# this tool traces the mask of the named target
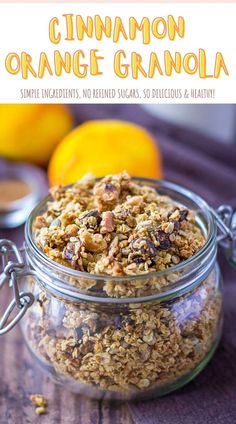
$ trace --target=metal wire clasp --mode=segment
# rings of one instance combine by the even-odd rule
[[[4,284],[9,283],[9,287],[11,287],[13,291],[14,297],[6,309],[3,315],[0,319],[0,336],[6,333],[14,327],[24,315],[27,310],[32,304],[34,301],[34,297],[32,293],[22,292],[19,291],[18,282],[18,278],[23,275],[27,275],[26,265],[25,265],[20,251],[14,243],[8,240],[4,239],[0,239],[0,256],[2,259],[2,263],[3,271],[0,275],[0,289]],[[11,315],[16,307],[19,311],[12,320],[8,321]],[[29,270],[28,275],[32,274]]]
[[[227,205],[221,205],[215,212],[212,208],[212,213],[216,221],[218,229],[218,233],[217,240],[219,244],[224,250],[229,261],[236,267],[236,213],[231,206]]]

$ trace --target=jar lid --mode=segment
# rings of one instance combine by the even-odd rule
[[[35,166],[23,163],[15,163],[1,159],[0,162],[0,228],[14,228],[24,223],[28,217],[33,208],[38,202],[48,191],[48,186],[45,172],[39,168]]]

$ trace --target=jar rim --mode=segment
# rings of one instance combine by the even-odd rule
[[[113,282],[121,282],[146,279],[156,277],[162,277],[171,272],[172,273],[178,272],[184,269],[185,267],[193,265],[209,248],[216,239],[216,225],[209,205],[203,198],[190,190],[182,186],[166,180],[159,180],[142,177],[132,177],[132,180],[144,184],[152,186],[156,189],[165,189],[182,196],[189,200],[194,202],[205,215],[207,219],[209,228],[206,241],[200,250],[194,255],[182,262],[164,270],[133,275],[121,276],[113,276],[105,274],[94,274],[73,269],[54,261],[41,251],[33,240],[32,227],[33,221],[43,207],[51,198],[50,194],[41,200],[32,211],[27,220],[25,227],[25,238],[27,247],[34,253],[38,260],[57,271],[59,271],[70,277],[84,278],[90,280],[99,280]],[[102,180],[101,178],[97,178],[96,181]],[[65,187],[68,188],[73,185],[69,185]]]

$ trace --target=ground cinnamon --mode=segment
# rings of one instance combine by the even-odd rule
[[[6,205],[22,198],[29,194],[31,191],[31,187],[25,182],[21,180],[11,179],[0,179],[0,205]]]

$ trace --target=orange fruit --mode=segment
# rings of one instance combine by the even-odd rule
[[[68,108],[63,105],[47,104],[0,104],[0,155],[13,160],[19,160],[32,162],[41,165],[46,165],[52,152],[57,144],[72,128],[72,118]]]
[[[76,181],[87,173],[92,173],[94,176],[99,177],[112,173],[118,173],[125,170],[132,176],[139,176],[155,178],[161,178],[162,174],[161,155],[153,138],[145,129],[132,123],[116,120],[96,120],[89,121],[78,127],[67,135],[59,144],[56,148],[50,160],[48,172],[49,180],[52,185],[57,184],[67,185]]]

